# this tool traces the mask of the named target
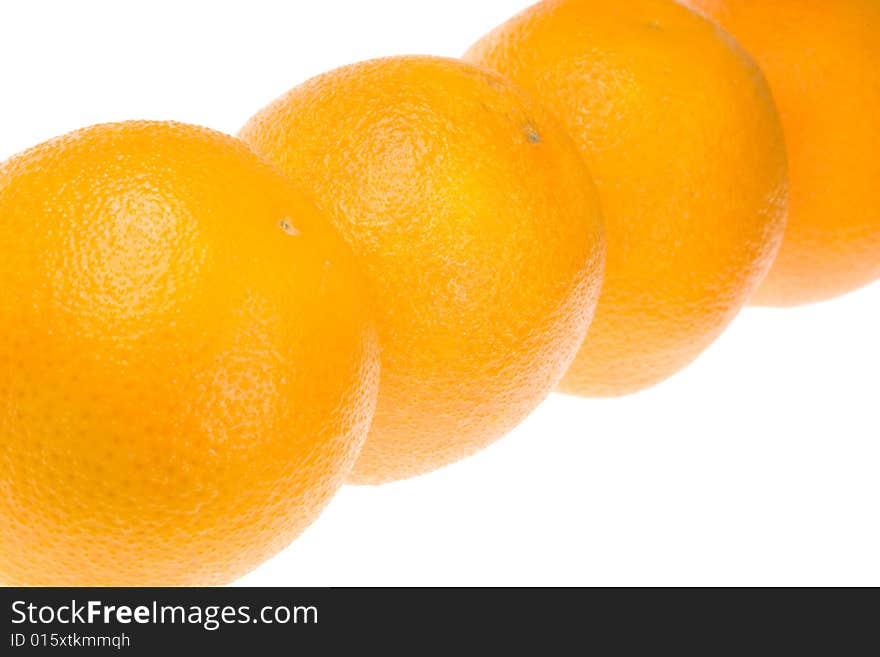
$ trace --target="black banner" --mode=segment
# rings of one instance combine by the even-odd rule
[[[874,591],[847,591],[598,589],[386,589],[228,588],[168,589],[0,588],[3,634],[0,638],[0,655],[68,654],[65,652],[145,654],[202,654],[209,649],[235,653],[257,650],[261,653],[334,655],[360,648],[374,653],[419,655],[443,649],[455,654],[472,654],[477,647],[534,647],[537,655],[578,654],[604,645],[603,654],[642,654],[645,647],[683,650],[688,647],[711,655],[720,647],[744,649],[749,654],[781,649],[787,654],[794,644],[806,642],[813,650],[825,645],[837,655],[846,644],[865,646],[858,636],[874,627],[877,607]],[[871,630],[867,644],[876,647],[876,635]],[[841,631],[834,631],[835,618],[844,624]]]

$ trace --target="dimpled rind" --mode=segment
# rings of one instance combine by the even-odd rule
[[[605,219],[607,244],[606,270],[602,293],[588,337],[559,389],[583,396],[616,396],[636,392],[657,384],[688,365],[717,338],[754,293],[772,264],[784,232],[788,186],[785,140],[770,90],[757,65],[735,41],[711,22],[671,0],[557,0],[538,3],[479,40],[465,55],[465,60],[495,69],[532,93],[565,124],[594,175]]]
[[[352,65],[318,76],[279,98],[249,121],[240,135],[308,190],[346,238],[364,265],[376,295],[382,358],[382,377],[375,421],[352,477],[356,483],[379,483],[421,474],[465,457],[510,431],[552,390],[568,366],[589,325],[600,286],[604,249],[600,212],[589,173],[571,140],[538,103],[498,75],[456,60],[434,57],[394,57]]]
[[[880,19],[880,2],[874,0],[688,0],[684,2],[718,21],[755,57],[768,79],[781,115],[788,147],[791,182],[791,197],[788,224],[782,246],[771,270],[751,302],[759,306],[792,306],[826,300],[852,291],[880,279],[880,125],[875,112],[880,105],[880,40],[876,37]]]
[[[313,520],[345,478],[366,435],[378,387],[378,343],[368,295],[349,248],[280,172],[237,139],[194,126],[159,121],[98,125],[46,142],[0,165],[0,413],[0,582],[21,585],[209,585],[230,582],[282,549]]]

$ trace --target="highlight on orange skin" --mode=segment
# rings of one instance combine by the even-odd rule
[[[560,391],[585,396],[616,396],[636,392],[659,383],[688,365],[721,334],[761,283],[775,257],[785,226],[788,181],[784,136],[770,90],[757,65],[745,51],[715,25],[672,0],[632,0],[621,4],[602,0],[548,0],[532,6],[480,39],[463,58],[498,71],[528,91],[564,123],[595,177],[606,225],[607,257],[605,277],[595,317],[583,347],[562,382]]]
[[[0,164],[0,372],[0,583],[18,585],[205,585],[229,583],[282,549],[316,518],[348,473],[365,438],[378,390],[379,350],[367,288],[349,249],[312,204],[273,166],[235,138],[194,126],[159,121],[93,126],[41,144]]]
[[[428,472],[474,453],[511,430],[542,401],[563,376],[591,321],[601,279],[604,248],[600,211],[590,174],[569,137],[538,103],[502,77],[458,60],[426,56],[386,58],[347,66],[319,76],[291,90],[252,118],[240,133],[245,140],[276,163],[313,196],[358,254],[378,298],[378,327],[383,350],[381,383],[376,417],[351,479],[357,483],[382,483]]]

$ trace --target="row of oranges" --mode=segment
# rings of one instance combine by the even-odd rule
[[[880,104],[880,47],[869,30],[880,22],[878,0],[688,0],[737,35],[743,46],[703,15],[673,0],[545,0],[498,28],[459,59],[395,57],[348,66],[305,82],[257,114],[236,138],[177,123],[135,122],[89,127],[30,149],[0,165],[0,366],[0,580],[17,584],[210,584],[228,582],[277,552],[309,524],[343,482],[380,483],[424,473],[474,452],[512,429],[554,388],[582,396],[625,395],[660,382],[692,361],[748,301],[783,306],[825,299],[868,283],[880,276],[880,125],[872,113]]]

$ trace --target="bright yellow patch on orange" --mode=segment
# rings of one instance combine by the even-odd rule
[[[603,246],[599,209],[589,174],[570,139],[542,107],[502,78],[455,60],[430,57],[396,57],[352,65],[321,75],[296,88],[256,115],[240,135],[310,191],[359,255],[375,290],[383,355],[380,391],[375,421],[354,472],[355,482],[377,483],[424,473],[470,454],[512,429],[550,392],[571,362],[591,319],[601,277]]]
[[[464,59],[496,69],[529,91],[565,123],[594,175],[605,218],[608,250],[605,280],[595,318],[584,346],[560,387],[564,391],[584,395],[622,395],[654,385],[687,365],[717,337],[747,301],[768,270],[780,242],[785,222],[787,182],[784,139],[768,86],[752,59],[716,26],[671,0],[550,0],[535,5],[490,33],[471,48]]]
[[[42,144],[0,165],[0,454],[0,582],[23,585],[148,585],[217,584],[233,580],[277,552],[310,523],[344,479],[365,436],[377,390],[378,348],[366,295],[348,248],[277,170],[236,139],[201,128],[169,123],[138,122],[91,127]]]

